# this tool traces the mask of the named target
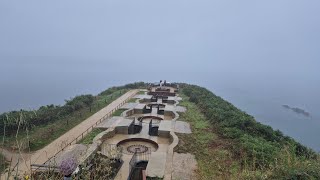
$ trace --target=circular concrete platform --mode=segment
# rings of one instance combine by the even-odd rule
[[[158,144],[155,142],[149,139],[137,138],[129,138],[131,139],[127,139],[120,141],[117,145],[117,146],[122,148],[123,153],[128,154],[134,154],[135,152],[139,153],[154,152],[158,149]]]

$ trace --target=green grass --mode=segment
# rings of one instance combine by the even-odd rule
[[[121,116],[121,114],[125,111],[127,110],[125,109],[119,109],[115,111],[112,115],[113,116]]]
[[[229,143],[220,138],[215,132],[215,128],[212,126],[210,124],[194,103],[189,102],[187,97],[183,95],[183,100],[179,105],[184,106],[188,109],[185,113],[181,113],[180,116],[181,118],[190,123],[192,130],[192,134],[177,134],[179,138],[179,143],[175,150],[176,152],[183,153],[189,153],[194,154],[197,160],[198,164],[198,172],[197,170],[198,179],[231,179],[235,178],[234,173],[239,167],[238,163],[231,158],[231,154],[228,149]]]
[[[245,136],[241,138],[246,140],[248,144],[256,143],[255,149],[250,149],[254,152],[252,157],[248,157],[244,151],[239,151],[239,154],[234,154],[234,151],[240,149],[237,141],[223,137],[220,133],[222,128],[213,123],[210,122],[201,111],[202,109],[194,103],[189,101],[189,97],[182,94],[183,100],[180,105],[187,108],[186,112],[180,114],[181,119],[189,122],[192,129],[192,134],[177,134],[179,138],[179,143],[175,150],[176,152],[183,153],[189,153],[194,154],[198,163],[197,179],[239,179],[243,180],[252,179],[278,179],[282,180],[293,179],[320,179],[320,159],[319,155],[313,159],[309,159],[296,155],[294,146],[285,146],[275,154],[272,155],[276,162],[267,167],[258,168],[254,164],[264,161],[257,154],[259,148],[259,143],[250,141],[250,139]],[[255,138],[259,141],[259,137],[252,136]],[[254,162],[250,162],[252,158]]]
[[[58,119],[51,123],[45,125],[39,126],[34,127],[31,131],[28,132],[29,136],[30,144],[30,151],[35,151],[42,148],[56,139],[89,117],[103,108],[122,95],[128,91],[123,89],[124,90],[118,90],[113,93],[109,95],[105,95],[97,96],[94,101],[91,107],[91,112],[89,108],[84,108],[79,110],[64,118]],[[4,143],[7,148],[15,147],[16,142],[13,136],[9,137],[7,136]],[[26,137],[27,133],[21,130],[19,133],[18,138],[19,141],[26,141]]]
[[[79,140],[78,144],[92,144],[93,139],[100,133],[104,131],[100,129],[95,129],[93,130],[88,134],[80,141]]]
[[[140,95],[144,95],[145,93],[145,91],[140,91],[136,94]]]

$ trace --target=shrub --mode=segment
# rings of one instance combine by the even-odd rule
[[[277,151],[286,146],[294,147],[294,154],[301,158],[307,158],[311,159],[316,157],[316,153],[310,149],[293,140],[292,138],[285,136],[279,130],[275,131],[270,126],[264,125],[256,121],[253,117],[238,109],[230,103],[215,95],[207,89],[198,86],[185,84],[180,84],[183,93],[188,96],[190,101],[195,103],[208,120],[212,123],[213,126],[217,127],[219,134],[228,139],[232,139],[238,148],[233,150],[235,156],[239,156],[243,151],[246,155],[249,162],[254,164],[254,167],[261,168],[270,166],[274,162],[274,158]]]

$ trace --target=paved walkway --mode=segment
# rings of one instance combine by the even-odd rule
[[[31,154],[27,153],[18,153],[10,151],[6,149],[0,148],[0,152],[4,157],[6,160],[11,161],[12,166],[16,165],[18,162],[24,159],[27,159],[31,157]]]
[[[27,159],[23,162],[19,163],[19,172],[23,174],[25,172],[29,172],[30,170],[30,164],[42,164],[46,162],[49,158],[53,156],[65,145],[69,143],[84,132],[90,127],[93,125],[106,115],[111,112],[125,101],[129,100],[132,97],[140,90],[131,90],[110,104],[93,115],[82,122],[54,141],[40,150],[37,151],[31,155],[31,158]]]

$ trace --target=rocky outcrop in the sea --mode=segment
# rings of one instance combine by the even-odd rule
[[[311,116],[310,113],[300,108],[295,107],[291,107],[288,105],[283,105],[281,106],[287,109],[291,110],[296,113],[299,114],[301,114],[307,117],[310,117]]]

